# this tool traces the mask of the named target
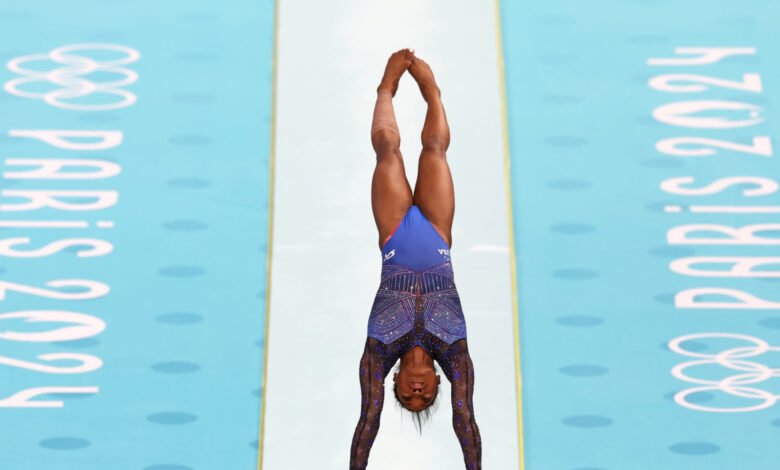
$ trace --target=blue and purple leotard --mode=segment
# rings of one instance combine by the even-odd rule
[[[404,353],[416,345],[424,348],[441,367],[452,386],[451,400],[453,412],[453,426],[463,452],[467,470],[481,470],[481,441],[478,427],[475,421],[472,402],[474,373],[466,342],[466,324],[455,283],[450,256],[450,248],[416,205],[412,205],[381,250],[382,268],[380,284],[373,303],[368,323],[366,343],[360,365],[360,379],[362,395],[361,415],[353,437],[349,470],[365,470],[370,450],[378,431],[384,396],[384,380],[394,364]]]

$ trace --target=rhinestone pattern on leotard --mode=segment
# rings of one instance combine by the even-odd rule
[[[456,287],[451,263],[447,262],[423,271],[415,271],[405,266],[388,264],[383,265],[380,285],[373,304],[368,324],[368,336],[375,338],[386,344],[393,342],[413,329],[416,311],[422,309],[424,328],[449,345],[458,339],[466,337],[466,325]]]
[[[353,436],[350,458],[350,470],[366,470],[370,450],[378,432],[384,400],[384,380],[396,361],[407,351],[416,345],[424,347],[438,364],[451,384],[452,424],[459,441],[467,470],[481,470],[481,439],[473,410],[474,368],[468,351],[465,322],[450,262],[419,272],[405,266],[388,264],[383,266],[381,280],[369,319],[368,333],[359,369],[361,389],[361,414]]]

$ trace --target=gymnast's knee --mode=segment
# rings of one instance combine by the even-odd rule
[[[433,137],[427,137],[422,140],[422,150],[424,154],[429,154],[436,155],[444,157],[449,146],[449,139],[444,137],[435,136]]]
[[[400,153],[400,134],[394,129],[387,127],[381,127],[373,131],[371,135],[372,144],[378,156],[387,154]]]

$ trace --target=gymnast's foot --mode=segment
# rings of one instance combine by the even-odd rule
[[[400,79],[404,72],[408,69],[411,64],[413,56],[413,52],[409,49],[401,49],[390,56],[381,82],[376,92],[389,91],[394,97],[398,88]]]
[[[409,72],[417,82],[423,97],[426,102],[429,102],[434,99],[440,99],[441,93],[439,88],[436,82],[432,71],[429,65],[421,59],[415,56],[409,68]]]

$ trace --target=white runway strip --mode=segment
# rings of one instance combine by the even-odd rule
[[[484,469],[519,469],[515,363],[500,87],[494,3],[445,0],[416,1],[336,0],[328,2],[286,0],[279,2],[279,28],[276,181],[263,469],[268,470],[347,470],[352,435],[361,409],[358,364],[364,345],[369,312],[380,278],[381,261],[376,228],[371,213],[370,188],[375,159],[369,133],[376,89],[391,51],[410,46],[431,65],[441,88],[452,134],[448,157],[455,185],[456,201],[452,254],[455,277],[466,317],[470,350],[475,368],[475,415],[482,434]],[[430,469],[464,469],[462,453],[452,428],[449,384],[442,372],[439,408],[419,438],[408,413],[397,406],[391,390],[392,375],[390,371],[379,433],[369,460],[369,470]],[[395,101],[408,180],[414,188],[425,105],[412,78],[405,74]]]

